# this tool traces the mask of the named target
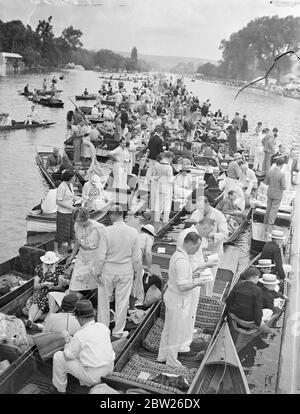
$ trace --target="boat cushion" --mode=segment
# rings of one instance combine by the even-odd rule
[[[161,336],[164,325],[164,321],[162,318],[158,317],[155,321],[153,325],[146,336],[143,340],[143,344],[144,348],[152,352],[157,353],[158,353]],[[208,342],[210,341],[211,335],[209,334],[205,334],[201,331],[197,331],[197,333],[193,335],[193,338],[195,342],[199,342],[203,341]]]
[[[163,390],[167,391],[171,393],[183,393],[176,388],[160,384],[151,380],[157,377],[160,373],[169,374],[177,376],[182,376],[186,379],[189,386],[190,386],[192,381],[196,374],[197,369],[193,368],[184,368],[171,366],[164,364],[159,363],[146,358],[142,357],[135,353],[129,361],[124,367],[121,372],[114,372],[112,377],[117,377],[136,382],[137,385],[142,384],[147,385]],[[146,373],[150,374],[149,380],[143,379],[138,376],[142,373]]]

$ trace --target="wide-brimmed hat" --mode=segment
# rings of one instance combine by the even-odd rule
[[[282,231],[278,230],[273,230],[271,234],[270,235],[271,238],[282,240],[284,239],[284,233]]]
[[[263,277],[259,279],[259,283],[260,282],[267,285],[276,285],[280,283],[277,279],[276,275],[274,274],[267,274],[267,273],[263,275]]]
[[[233,159],[235,160],[242,159],[242,155],[240,153],[236,153],[233,155]]]
[[[46,255],[41,256],[40,259],[43,263],[48,264],[53,264],[59,261],[60,259],[60,258],[56,256],[55,252],[51,251],[48,251],[44,254]]]
[[[78,298],[76,294],[68,294],[62,298],[61,309],[65,311],[73,312],[76,304],[78,300]]]
[[[258,261],[258,265],[257,263],[256,267],[261,268],[265,268],[274,267],[275,265],[274,263],[273,265],[271,259],[261,259],[259,260]]]
[[[149,224],[141,226],[141,230],[145,229],[143,230],[145,230],[155,237],[156,235],[155,230],[153,225]]]
[[[75,308],[74,315],[83,318],[90,318],[94,316],[94,312],[92,304],[89,300],[81,300],[76,303]]]

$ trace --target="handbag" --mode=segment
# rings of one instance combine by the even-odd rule
[[[61,332],[43,332],[35,335],[33,337],[34,342],[37,347],[40,357],[44,361],[52,357],[58,351],[63,350],[66,342],[65,337],[65,333]]]

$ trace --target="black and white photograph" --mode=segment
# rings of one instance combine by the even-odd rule
[[[214,395],[247,395],[300,394],[300,156],[300,0],[0,0],[0,395],[69,395],[59,400],[77,401],[88,393],[98,408],[134,410],[138,408],[172,408],[205,409],[201,402]]]

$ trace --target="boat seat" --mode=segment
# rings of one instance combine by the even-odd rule
[[[245,335],[250,335],[254,333],[258,328],[254,321],[245,321],[239,318],[235,315],[231,313],[229,314],[231,321],[231,323],[233,327],[236,331]]]
[[[35,269],[37,265],[41,263],[39,258],[45,254],[45,250],[40,249],[35,247],[27,246],[22,246],[19,250],[20,260],[22,268],[22,272],[26,274],[33,275],[34,275]]]

